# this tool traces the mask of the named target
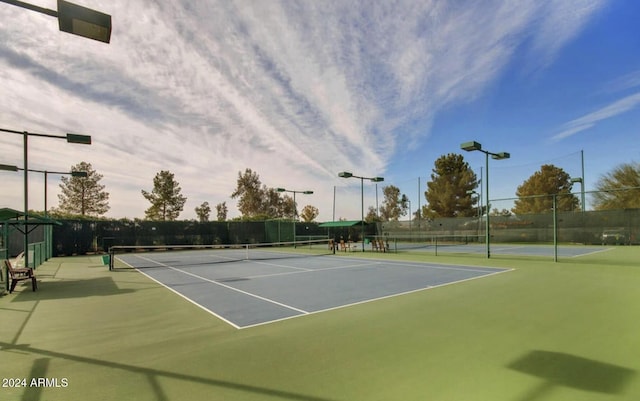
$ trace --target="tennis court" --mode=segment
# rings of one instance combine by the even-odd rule
[[[320,253],[310,252],[304,246],[299,250],[285,249],[252,250],[250,256],[244,246],[235,248],[143,252],[117,255],[116,260],[138,270],[157,282],[237,328],[245,328],[409,293],[509,271],[503,268],[461,266],[356,258],[332,254],[326,251]]]
[[[398,241],[395,245],[395,249],[400,252],[407,251],[448,253],[473,254],[486,254],[487,248],[485,244],[481,243],[458,244],[436,243],[431,242],[427,243],[409,243]],[[490,253],[496,255],[531,256],[537,257],[540,256],[554,256],[555,249],[554,245],[533,244],[494,243],[490,245]],[[604,252],[612,249],[611,247],[601,246],[569,245],[559,245],[557,249],[558,256],[567,258],[580,257],[600,252]]]

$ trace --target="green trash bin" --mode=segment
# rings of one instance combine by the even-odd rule
[[[102,261],[103,265],[109,265],[110,263],[110,255],[103,255],[102,257]]]

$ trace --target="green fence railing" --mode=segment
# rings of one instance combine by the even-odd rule
[[[28,245],[29,259],[28,257],[29,263],[29,267],[34,269],[41,265],[46,259],[46,242],[39,242],[37,243],[33,243]]]

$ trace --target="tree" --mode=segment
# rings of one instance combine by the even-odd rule
[[[282,198],[279,192],[273,188],[269,188],[262,184],[258,174],[247,167],[244,173],[238,172],[237,187],[231,196],[234,199],[238,198],[238,208],[244,218],[255,219],[262,219],[288,217],[295,217],[295,206],[292,198],[286,195]]]
[[[306,205],[302,210],[300,216],[304,222],[310,222],[314,221],[317,216],[319,215],[319,210],[315,207],[311,205]]]
[[[471,169],[469,165],[464,159],[462,155],[452,153],[447,155],[442,156],[435,161],[435,165],[431,175],[431,181],[427,183],[427,191],[425,191],[425,197],[428,204],[422,211],[422,216],[427,218],[444,217],[463,217],[474,216],[477,214],[477,210],[474,206],[477,201],[477,198],[472,197],[470,192],[478,185],[476,175]]]
[[[238,209],[243,217],[250,217],[260,214],[262,207],[262,198],[261,183],[258,174],[247,168],[244,173],[238,173],[237,186],[236,190],[231,194],[231,198],[234,199],[238,198]]]
[[[365,216],[365,222],[370,223],[378,222],[381,221],[378,215],[378,213],[375,207],[369,205],[367,213]]]
[[[618,166],[612,171],[602,176],[596,184],[596,191],[593,195],[594,208],[598,210],[640,208],[640,163],[625,163]]]
[[[383,193],[384,199],[380,209],[380,219],[383,221],[398,221],[399,217],[405,215],[408,209],[406,196],[400,194],[400,189],[394,185],[391,185],[383,187]]]
[[[577,197],[571,193],[571,177],[561,168],[551,165],[542,165],[540,171],[537,171],[517,188],[516,195],[520,198],[514,202],[513,214],[542,213],[552,211],[553,205],[553,195],[557,195],[556,199],[558,211],[573,211],[579,209],[579,201]]]
[[[204,201],[200,206],[195,208],[196,215],[198,216],[198,220],[201,222],[205,222],[209,221],[209,217],[211,212],[211,206],[210,208],[208,201]]]
[[[225,201],[221,203],[217,204],[216,207],[217,221],[226,221],[227,219],[228,213],[228,209]]]
[[[164,170],[157,173],[153,181],[154,187],[150,193],[142,189],[142,194],[152,205],[145,212],[145,216],[149,219],[154,220],[171,221],[176,220],[182,210],[187,198],[180,194],[181,190],[179,183],[175,181],[174,174]]]
[[[98,183],[104,177],[95,171],[90,163],[82,162],[70,168],[72,172],[78,172],[83,171],[87,173],[87,177],[61,177],[62,182],[60,186],[62,193],[58,195],[59,203],[59,207],[58,211],[64,213],[94,216],[99,216],[105,214],[110,208],[108,204],[109,193],[104,190],[105,186]]]

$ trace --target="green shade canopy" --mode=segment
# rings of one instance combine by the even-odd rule
[[[0,224],[21,225],[25,225],[24,218],[24,212],[9,208],[0,208]],[[27,221],[26,225],[62,225],[62,223],[56,220],[32,215],[29,215],[29,219]]]
[[[349,227],[358,226],[362,224],[362,220],[353,220],[351,221],[335,221],[322,223],[317,226],[321,227]],[[365,226],[369,223],[364,222]]]

